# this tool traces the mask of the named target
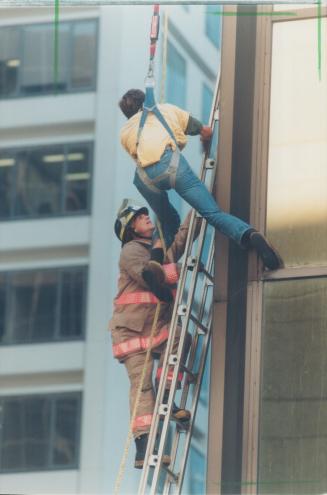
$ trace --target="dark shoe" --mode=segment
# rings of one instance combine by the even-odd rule
[[[138,436],[140,437],[135,438],[136,450],[136,454],[135,458],[134,467],[137,469],[142,469],[144,464],[144,459],[145,457],[148,440],[149,435],[147,433],[145,434]],[[170,456],[166,455],[163,455],[163,464],[165,465],[169,465],[171,461]]]
[[[174,401],[173,403],[172,410],[172,416],[176,421],[183,422],[188,422],[191,416],[190,411],[177,407],[177,406]],[[169,390],[170,389],[166,389],[164,394],[163,403],[165,404],[168,402]]]
[[[173,418],[177,421],[183,422],[187,422],[190,420],[191,416],[191,414],[189,410],[178,408],[174,402],[172,410],[172,414]]]
[[[254,248],[262,260],[265,267],[271,270],[275,270],[284,266],[283,260],[282,259],[277,251],[267,240],[260,232],[254,231],[249,234],[248,247]]]

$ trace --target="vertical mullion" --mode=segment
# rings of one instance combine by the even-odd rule
[[[57,269],[58,274],[57,281],[57,295],[56,314],[56,318],[55,329],[54,333],[53,340],[56,341],[60,340],[60,329],[61,315],[62,285],[62,280],[63,278],[62,273],[62,269]]]
[[[61,214],[64,215],[66,214],[66,204],[67,184],[66,178],[67,170],[67,162],[68,144],[63,145],[64,161],[62,168],[61,187]]]
[[[88,168],[89,178],[88,183],[87,198],[86,213],[91,214],[92,194],[93,175],[94,163],[94,148],[93,143],[86,143],[88,150],[88,155],[89,159],[88,162]]]
[[[70,21],[69,24],[69,29],[68,44],[69,48],[68,63],[68,67],[67,72],[68,70],[67,77],[67,92],[70,93],[72,92],[72,73],[73,53],[73,44],[74,22]]]
[[[16,217],[16,213],[17,207],[16,209],[17,191],[17,187],[18,167],[18,161],[17,159],[19,155],[17,148],[14,152],[15,160],[15,164],[13,168],[12,177],[12,181],[11,202],[11,213],[10,218],[12,219]]]
[[[82,317],[82,321],[81,338],[86,339],[87,316],[88,300],[88,278],[89,272],[88,267],[85,266],[82,268],[83,272],[83,282],[84,286],[83,295],[83,300]]]
[[[8,271],[7,275],[7,286],[6,291],[8,299],[7,301],[6,316],[6,326],[7,330],[6,335],[7,344],[14,344],[15,342],[12,334],[13,334],[14,325],[15,321],[15,313],[13,309],[14,304],[13,295],[12,273]]]
[[[18,30],[19,28],[19,52],[21,63],[21,64],[18,71],[17,81],[17,85],[16,89],[15,94],[16,97],[21,96],[21,92],[22,72],[24,64],[24,40],[25,26],[21,26],[23,27],[17,27]]]
[[[48,463],[47,468],[50,469],[54,467],[54,457],[53,452],[54,446],[55,432],[56,410],[56,402],[57,396],[52,396],[54,397],[49,396],[47,399],[49,402],[50,415],[49,436],[49,440]]]

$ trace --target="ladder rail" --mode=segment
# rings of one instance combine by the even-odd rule
[[[158,450],[158,455],[159,461],[155,467],[152,480],[152,486],[150,490],[150,495],[156,495],[156,487],[159,480],[162,459],[169,427],[171,410],[178,379],[179,366],[175,364],[173,372],[167,404],[167,413],[164,418],[160,435],[160,438]],[[177,361],[180,363],[185,340],[185,337],[190,319],[190,315],[192,307],[191,303],[193,299],[197,280],[199,273],[195,266],[191,277],[186,312],[182,319],[182,326],[177,354]],[[206,227],[203,221],[199,237],[199,245],[202,247],[205,235]],[[168,366],[166,372],[168,375]],[[162,386],[166,386],[164,382]],[[200,263],[198,259],[197,264]],[[163,394],[161,397],[161,402],[162,400]]]
[[[179,311],[185,296],[186,284],[190,271],[187,261],[192,251],[198,219],[193,209],[191,217],[182,266],[170,327],[169,335],[162,367],[162,375],[160,380],[146,454],[138,494],[142,495],[146,493],[146,487],[151,467],[154,467],[150,493],[155,494],[162,466],[162,459],[170,423],[170,416],[178,379],[178,375],[186,334],[191,318],[191,310],[199,275],[199,262],[204,244],[206,232],[206,219],[200,218],[201,226],[198,241],[198,250],[199,254],[196,260],[187,293],[187,307],[186,314],[182,316],[182,322],[176,363],[172,364],[169,360],[172,354],[172,350],[176,336],[180,316]],[[173,373],[168,400],[165,406],[165,414],[161,429],[158,451],[157,456],[153,455],[155,445],[161,420],[160,415],[162,408],[163,397],[166,385],[168,372],[173,365]],[[190,440],[202,377],[195,384],[193,397],[197,399],[191,403],[194,410],[190,422],[190,431],[188,431],[188,445],[185,456],[183,471],[185,467]],[[213,129],[218,119],[218,110],[220,91],[219,77],[218,76],[215,93],[215,100],[211,110],[210,121]],[[203,157],[200,177],[204,182],[209,170],[206,165],[210,149]],[[208,344],[201,353],[201,362],[204,367]],[[217,161],[215,159],[215,165],[212,169],[211,188],[215,178],[215,172]],[[209,341],[210,337],[210,330],[204,337],[204,341]],[[186,404],[189,383],[186,394],[182,399]],[[173,481],[181,486],[179,479]],[[208,273],[211,273],[212,267],[209,267]],[[206,289],[204,301],[206,300],[207,291]],[[178,441],[176,437],[176,453]],[[172,478],[168,473],[167,477]],[[175,452],[174,461],[176,456]]]
[[[186,435],[184,450],[184,455],[181,462],[175,493],[179,493],[182,486],[188,454],[192,436],[198,402],[208,350],[211,337],[212,313],[212,305],[209,310],[207,326],[209,330],[203,337],[202,345],[198,368],[196,384],[194,384],[192,400],[190,425]],[[171,466],[174,467],[181,433],[178,428],[176,428],[173,442],[171,450]],[[204,312],[207,299],[207,293],[212,286],[209,281],[206,281],[202,297],[200,312],[200,317]],[[193,339],[195,343],[194,345],[189,360],[188,365],[191,369],[195,359],[198,346],[199,333],[197,331]],[[189,390],[191,384],[187,380],[183,388],[181,402],[181,407],[185,406],[187,401]],[[168,495],[172,483],[168,476],[164,485],[163,495]],[[214,250],[212,245],[210,248],[210,259],[208,265],[211,272],[213,265],[213,256]],[[213,238],[211,242],[213,244],[214,240]]]

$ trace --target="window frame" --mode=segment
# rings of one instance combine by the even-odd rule
[[[45,393],[37,393],[10,395],[0,395],[0,420],[2,425],[2,417],[5,400],[16,400],[20,402],[24,401],[24,399],[39,398],[45,399],[50,401],[49,439],[49,450],[47,453],[47,457],[48,464],[44,468],[26,469],[8,469],[2,470],[2,451],[0,448],[0,474],[9,474],[26,473],[50,471],[75,470],[79,469],[81,449],[81,435],[83,399],[83,395],[82,391],[66,391],[68,392]],[[65,397],[70,398],[76,398],[78,407],[77,411],[76,432],[76,462],[69,465],[54,465],[53,460],[55,424],[57,411],[56,406],[56,401]],[[2,445],[3,428],[0,428],[0,445]]]
[[[264,287],[265,283],[273,283],[278,281],[325,277],[327,273],[327,266],[300,266],[283,268],[273,272],[266,272],[258,269],[258,264],[251,259],[249,265],[249,280],[258,280],[248,289],[247,314],[247,333],[244,398],[242,472],[244,481],[251,480],[255,482],[256,494],[259,487],[258,470],[259,462],[262,370],[262,358]],[[267,209],[269,141],[270,123],[270,107],[273,29],[274,23],[285,22],[293,22],[317,18],[317,8],[288,8],[297,15],[291,16],[281,14],[277,17],[270,14],[274,6],[257,6],[261,14],[269,14],[258,17],[256,48],[258,49],[255,78],[256,86],[255,91],[254,112],[256,116],[253,125],[253,143],[256,143],[252,168],[254,172],[252,182],[251,223],[258,226],[263,233],[266,229],[266,213]],[[323,7],[322,16],[327,17],[327,8]]]
[[[80,146],[86,146],[89,152],[90,158],[89,171],[90,177],[88,181],[88,186],[87,190],[88,198],[88,203],[86,209],[82,211],[64,211],[64,204],[66,189],[66,182],[63,177],[67,169],[67,159],[65,159],[62,165],[63,169],[62,170],[60,196],[60,209],[61,211],[53,215],[52,214],[32,215],[14,215],[15,202],[17,197],[17,176],[18,164],[13,165],[12,180],[13,181],[10,193],[10,213],[8,217],[0,217],[0,222],[6,222],[35,220],[52,219],[64,218],[90,215],[92,212],[92,200],[94,168],[94,152],[95,146],[94,141],[88,140],[84,141],[79,139],[79,141],[55,142],[24,146],[4,147],[0,149],[0,153],[8,152],[14,155],[18,154],[23,151],[29,152],[30,151],[41,150],[51,146],[56,147],[61,147],[66,158],[70,147]]]
[[[10,295],[11,291],[11,279],[15,274],[26,273],[31,273],[40,271],[45,272],[54,271],[58,272],[58,282],[56,289],[56,301],[57,305],[55,314],[56,322],[52,340],[46,339],[23,341],[16,341],[2,342],[0,339],[0,349],[5,348],[24,345],[55,344],[61,343],[76,342],[85,340],[86,336],[87,299],[89,274],[88,265],[84,264],[79,265],[69,265],[65,266],[33,268],[10,270],[1,270],[0,273],[5,275],[5,308],[4,329],[6,330],[9,320],[11,320],[11,299]],[[83,275],[85,288],[81,305],[82,308],[81,313],[82,326],[80,335],[78,336],[61,337],[60,334],[61,310],[61,302],[60,298],[62,291],[62,275],[63,271],[76,272],[80,271]]]
[[[63,91],[53,89],[52,91],[47,91],[39,93],[29,94],[24,94],[21,89],[21,83],[22,79],[21,70],[18,70],[17,85],[15,93],[8,95],[2,95],[0,92],[0,102],[8,100],[12,100],[24,98],[30,98],[47,97],[55,95],[60,96],[84,93],[95,92],[97,89],[97,80],[99,57],[99,19],[96,17],[88,17],[90,18],[65,19],[60,22],[60,25],[69,24],[70,41],[74,40],[73,39],[74,28],[76,24],[88,22],[93,22],[95,25],[95,48],[92,84],[87,88],[82,88],[74,89],[72,86],[72,64],[69,65],[70,69],[67,81],[68,81],[67,90]],[[19,33],[19,54],[22,67],[24,63],[24,44],[25,28],[44,25],[53,26],[53,22],[42,20],[41,21],[32,23],[23,23],[8,25],[1,25],[0,29],[17,29]],[[73,43],[69,42],[69,50],[68,59],[72,62],[73,47]]]

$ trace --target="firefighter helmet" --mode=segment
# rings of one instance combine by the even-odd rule
[[[146,207],[138,205],[135,201],[128,199],[124,199],[120,208],[118,211],[117,216],[114,227],[115,233],[119,240],[124,243],[126,241],[125,238],[126,230],[129,225],[136,215],[140,214],[144,214],[148,215],[150,213]]]

